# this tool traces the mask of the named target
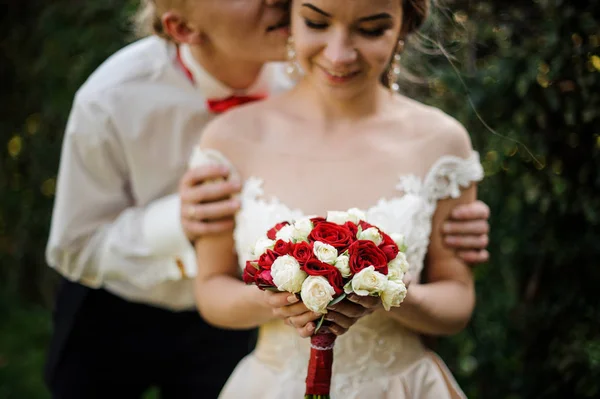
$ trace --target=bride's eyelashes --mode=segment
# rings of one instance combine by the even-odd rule
[[[318,23],[305,18],[304,20],[307,27],[314,30],[325,30],[328,26],[328,24],[326,23]]]
[[[393,27],[389,25],[388,25],[368,29],[366,28],[357,28],[357,31],[362,35],[368,37],[379,37],[384,35],[386,31]],[[329,26],[329,24],[325,23],[316,22],[306,18],[304,20],[305,24],[309,29],[316,30],[326,30]]]

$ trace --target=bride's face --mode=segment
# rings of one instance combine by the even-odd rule
[[[402,9],[400,0],[294,0],[292,8],[292,33],[294,40],[297,60],[306,74],[306,79],[310,80],[319,90],[326,90],[345,97],[357,95],[378,85],[381,76],[386,70],[398,43],[402,21]]]

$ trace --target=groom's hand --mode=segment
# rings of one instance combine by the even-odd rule
[[[240,181],[228,181],[229,171],[227,167],[216,165],[209,165],[188,170],[181,179],[179,187],[179,195],[181,200],[180,215],[181,224],[188,239],[193,242],[203,235],[217,233],[232,229],[234,224],[233,217],[240,206],[239,200],[231,197],[240,190]]]
[[[489,242],[489,225],[488,221],[490,214],[490,210],[488,206],[481,201],[476,201],[472,203],[458,206],[454,208],[449,218],[443,225],[443,232],[445,245],[456,250],[458,255],[467,263],[474,264],[486,262],[489,258],[489,254],[486,249]]]

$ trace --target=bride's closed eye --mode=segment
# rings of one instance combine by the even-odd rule
[[[315,22],[307,18],[304,19],[305,23],[305,24],[308,28],[316,30],[323,30],[327,28],[328,26],[328,24],[327,23],[323,23]]]
[[[387,30],[391,29],[390,25],[383,26],[372,28],[357,28],[357,31],[362,35],[368,37],[379,37],[384,35]],[[329,24],[324,22],[316,22],[307,18],[304,18],[305,25],[310,29],[317,30],[326,30],[329,26]]]
[[[363,35],[369,37],[379,37],[384,35],[387,30],[391,28],[392,27],[386,26],[385,27],[381,27],[370,29],[363,28],[359,28],[358,31]]]

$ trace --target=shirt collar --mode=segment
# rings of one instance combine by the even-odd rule
[[[193,78],[195,86],[202,94],[206,99],[215,99],[226,98],[232,95],[265,95],[269,94],[271,75],[269,68],[263,67],[258,78],[248,89],[242,90],[236,90],[229,87],[212,76],[196,61],[192,54],[190,47],[184,43],[179,46],[181,60],[184,65],[189,71]]]

